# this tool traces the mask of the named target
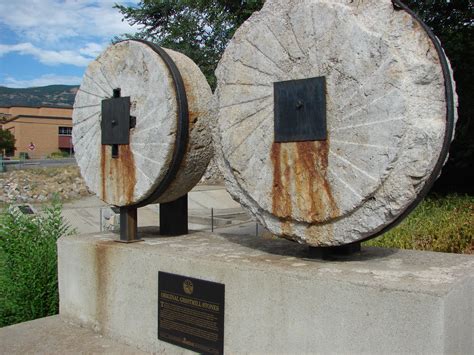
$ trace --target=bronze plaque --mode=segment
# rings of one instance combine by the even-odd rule
[[[224,311],[225,285],[213,282],[168,273],[160,271],[158,277],[158,339],[203,354],[223,354],[224,334]]]

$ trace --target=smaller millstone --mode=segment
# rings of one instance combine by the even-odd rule
[[[182,54],[168,49],[163,49],[175,64],[183,80],[188,107],[187,118],[189,126],[187,142],[181,141],[177,138],[178,126],[181,111],[178,102],[175,79],[163,58],[149,44],[137,41],[124,41],[111,46],[88,66],[74,104],[73,123],[73,141],[76,153],[76,159],[89,189],[107,203],[118,206],[134,205],[149,199],[167,176],[179,144],[186,145],[186,149],[177,173],[166,188],[156,200],[148,202],[162,203],[173,201],[185,194],[198,183],[204,173],[212,155],[211,135],[208,128],[209,114],[209,104],[212,94],[211,90],[203,74],[191,60]],[[112,145],[101,145],[101,101],[112,96],[113,90],[119,88],[122,97],[130,97],[131,102],[130,115],[136,117],[136,126],[130,129],[130,145],[118,145],[118,158],[112,157]]]

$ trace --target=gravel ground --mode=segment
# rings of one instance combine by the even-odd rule
[[[61,200],[69,200],[90,195],[90,194],[81,176],[77,166],[68,166],[64,167],[31,169],[25,170],[12,171],[0,174],[0,203],[20,203],[24,202],[33,203],[41,203],[53,199],[55,195]]]

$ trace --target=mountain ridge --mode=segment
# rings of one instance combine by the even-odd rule
[[[0,86],[0,107],[19,106],[34,107],[43,106],[72,107],[74,102],[75,96],[79,88],[79,85],[50,85],[46,86],[25,88],[11,88],[3,86]]]

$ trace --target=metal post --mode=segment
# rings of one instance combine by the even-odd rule
[[[256,237],[258,237],[258,228],[259,230],[258,226],[258,222],[256,222]]]
[[[211,210],[211,232],[214,232],[214,212],[212,207]]]
[[[119,242],[126,243],[130,243],[142,241],[139,239],[137,239],[137,207],[120,207],[120,238]]]
[[[99,216],[100,220],[100,231],[102,234],[103,230],[103,210],[104,209],[100,208],[100,218]]]
[[[188,196],[187,194],[174,201],[168,203],[164,203],[160,204],[160,235],[168,235],[172,236],[188,234]]]

